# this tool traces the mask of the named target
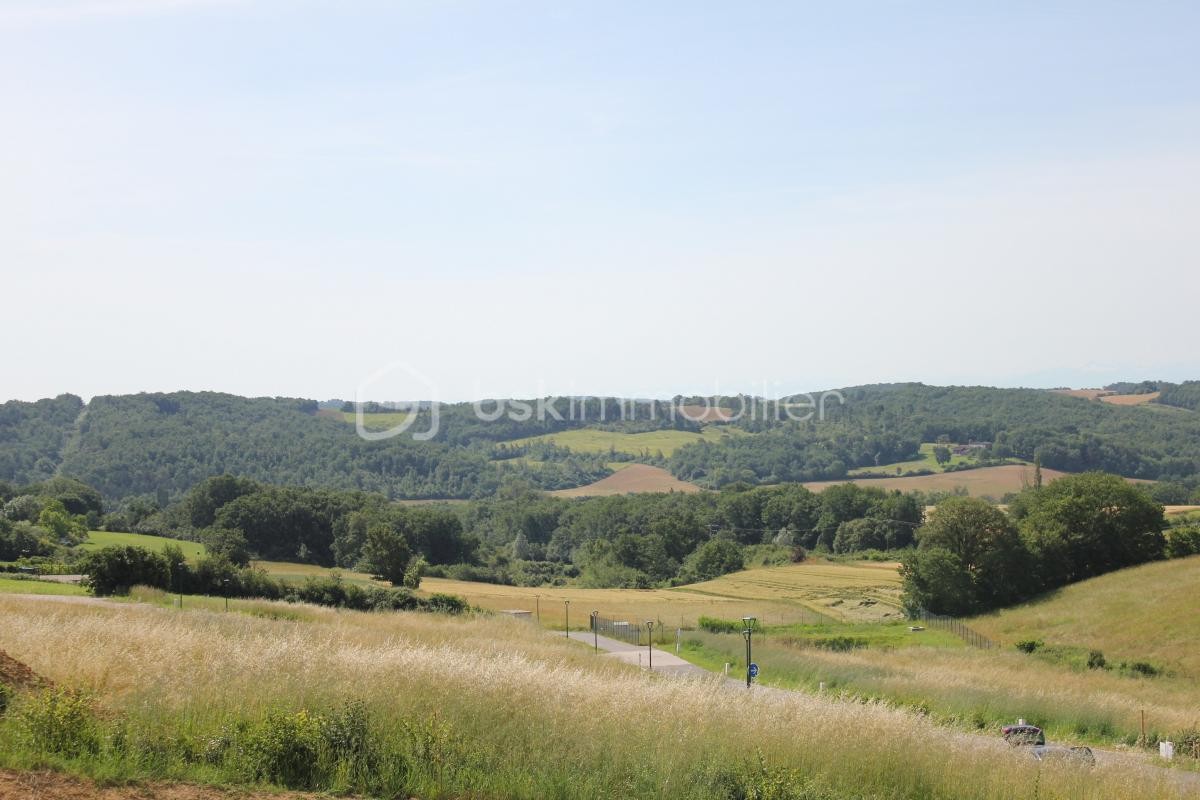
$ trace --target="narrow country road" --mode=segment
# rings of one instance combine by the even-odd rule
[[[582,642],[590,647],[597,647],[607,655],[623,662],[651,669],[655,672],[679,676],[710,677],[712,673],[688,662],[671,653],[658,648],[653,648],[652,655],[648,646],[638,646],[604,636],[597,636],[588,631],[570,632],[571,640]]]

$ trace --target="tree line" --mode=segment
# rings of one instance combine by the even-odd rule
[[[426,443],[405,436],[364,442],[336,409],[322,410],[316,401],[294,398],[244,398],[207,391],[95,397],[88,405],[72,395],[30,403],[11,402],[0,405],[0,479],[22,485],[60,475],[76,478],[99,490],[107,500],[128,503],[131,517],[142,513],[135,505],[164,508],[208,476],[235,474],[269,484],[377,493],[389,498],[482,499],[515,479],[546,490],[581,485],[611,473],[607,462],[626,458],[620,454],[582,454],[552,445],[513,444],[518,439],[587,425],[629,432],[665,428],[695,431],[701,427],[670,409],[701,397],[638,403],[622,419],[616,399],[590,399],[568,417],[569,399],[550,399],[545,403],[560,416],[479,420],[473,404],[440,404],[438,436]],[[726,424],[744,434],[682,447],[664,460],[651,453],[637,460],[664,464],[678,477],[709,487],[843,479],[852,468],[874,468],[916,457],[921,441],[980,442],[980,463],[1039,459],[1045,466],[1072,472],[1098,470],[1163,481],[1162,500],[1200,500],[1200,414],[1162,408],[1163,402],[1189,409],[1198,403],[1200,381],[1180,384],[1156,384],[1163,393],[1154,407],[1120,407],[1038,390],[924,386],[918,383],[843,388],[844,403],[827,403],[825,420],[789,421],[777,405],[769,419],[744,417]],[[415,430],[424,430],[436,408],[428,402],[417,407]],[[723,398],[728,408],[748,405],[747,398]]]
[[[1115,570],[1170,556],[1185,556],[1200,551],[1200,529],[1180,528],[1168,539],[1164,510],[1145,489],[1103,472],[1062,477],[1047,485],[1030,487],[1011,501],[1007,512],[975,498],[951,498],[939,504],[917,534],[917,547],[901,559],[905,601],[911,610],[922,608],[936,613],[965,616],[1017,603],[1053,589]]]

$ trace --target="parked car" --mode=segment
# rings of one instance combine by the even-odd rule
[[[1085,746],[1067,746],[1047,744],[1044,733],[1039,727],[1025,724],[1006,726],[1002,729],[1004,739],[1010,746],[1028,748],[1028,752],[1039,761],[1063,761],[1090,766],[1095,765],[1095,758],[1091,749]]]
[[[1002,731],[1005,741],[1012,746],[1021,746],[1025,745],[1044,746],[1046,742],[1044,732],[1039,727],[1031,725],[1013,725],[1004,727]]]

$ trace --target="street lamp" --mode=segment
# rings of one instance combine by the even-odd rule
[[[648,649],[648,665],[650,672],[653,669],[652,660],[653,647],[652,634],[655,624],[654,620],[647,620],[645,624],[648,631],[648,641],[647,645]]]
[[[598,654],[598,620],[599,614],[598,610],[593,610],[591,613],[591,624],[594,635],[594,649]]]
[[[569,610],[570,600],[565,600],[565,620],[566,636],[569,640]]]
[[[751,643],[754,626],[756,619],[752,616],[742,617],[744,625],[742,633],[746,643],[746,685],[748,689],[751,687],[752,676],[751,672],[752,656],[752,643]]]
[[[229,612],[229,582],[230,582],[228,578],[224,578],[221,582],[224,590],[225,600],[225,612]]]

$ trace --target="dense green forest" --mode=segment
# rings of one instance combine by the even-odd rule
[[[946,437],[953,442],[985,442],[989,445],[981,454],[982,459],[1040,459],[1045,466],[1066,471],[1104,470],[1128,477],[1175,480],[1193,479],[1200,470],[1200,415],[1162,413],[1162,409],[1116,406],[1034,389],[999,389],[983,387],[932,387],[919,384],[890,384],[840,389],[845,403],[828,403],[826,421],[786,422],[752,437],[741,437],[722,444],[696,443],[675,451],[670,466],[677,477],[716,487],[732,481],[765,482],[844,478],[848,469],[896,462],[916,451],[917,444]]]
[[[842,552],[902,548],[911,544],[927,498],[845,484],[817,495],[799,486],[757,487],[735,486],[721,492],[698,494],[645,494],[568,500],[548,496],[526,483],[509,479],[489,498],[464,504],[400,505],[374,493],[265,485],[230,475],[203,480],[177,503],[136,520],[117,513],[103,519],[104,525],[198,540],[240,562],[255,557],[367,570],[401,583],[414,558],[421,560],[424,573],[531,586],[579,578],[585,585],[643,587],[701,580],[742,567],[749,547],[764,546],[777,561],[803,557],[806,547]]]
[[[1188,381],[1180,384],[1169,384],[1165,383],[1160,385],[1160,396],[1154,401],[1160,404],[1182,408],[1194,411],[1200,411],[1200,381]]]
[[[84,407],[82,400],[74,395],[65,394],[53,399],[45,399],[30,403],[11,401],[0,405],[0,479],[20,483],[28,483],[53,477],[60,465],[64,449],[75,428],[76,421]]]
[[[341,410],[343,404],[291,398],[243,398],[225,394],[185,392],[96,397],[86,405],[71,394],[34,403],[9,402],[0,407],[0,479],[21,484],[57,476],[77,478],[98,489],[110,501],[169,504],[206,477],[230,473],[266,483],[374,492],[390,498],[486,498],[514,476],[542,490],[587,484],[611,473],[611,462],[632,459],[666,466],[678,477],[713,489],[735,483],[763,484],[839,479],[855,468],[879,468],[914,457],[922,442],[986,443],[973,463],[981,465],[1016,458],[1071,472],[1100,469],[1127,476],[1162,480],[1171,489],[1159,499],[1188,500],[1200,489],[1200,413],[1190,410],[1200,402],[1200,383],[1137,385],[1162,390],[1159,402],[1131,408],[1035,390],[893,384],[841,389],[844,402],[827,402],[825,420],[791,421],[779,404],[763,404],[724,425],[743,434],[682,445],[671,454],[581,453],[543,441],[513,444],[514,440],[586,426],[627,433],[668,429],[696,433],[704,426],[671,410],[704,398],[674,398],[670,401],[623,403],[614,399],[505,401],[505,412],[489,422],[497,403],[419,404],[411,431],[427,431],[436,414],[436,435],[427,442],[403,435],[372,442],[359,437]],[[752,397],[725,397],[717,402],[733,411],[749,411]]]
[[[230,475],[207,478],[165,509],[142,503],[104,514],[99,492],[65,477],[20,487],[0,483],[0,570],[28,565],[95,574],[97,591],[118,591],[136,583],[176,589],[281,597],[292,591],[247,567],[252,558],[293,561],[370,572],[401,588],[416,589],[425,575],[534,586],[570,582],[585,586],[643,588],[700,582],[754,564],[779,564],[806,559],[810,551],[862,556],[876,550],[902,559],[907,603],[940,613],[969,614],[1017,602],[1065,584],[1154,559],[1200,553],[1200,527],[1183,520],[1170,527],[1149,491],[1110,474],[1089,472],[1029,488],[1011,499],[1009,514],[979,499],[905,494],[852,484],[833,485],[818,495],[796,484],[766,487],[736,484],[719,491],[560,499],[510,478],[489,499],[455,504],[402,505],[376,493],[264,484]],[[96,525],[109,529],[161,534],[204,543],[208,557],[184,568],[182,551],[167,551],[165,559],[129,547],[84,554],[78,547]],[[349,597],[337,581],[307,587],[304,599],[351,607],[410,607],[411,594],[371,593]]]

